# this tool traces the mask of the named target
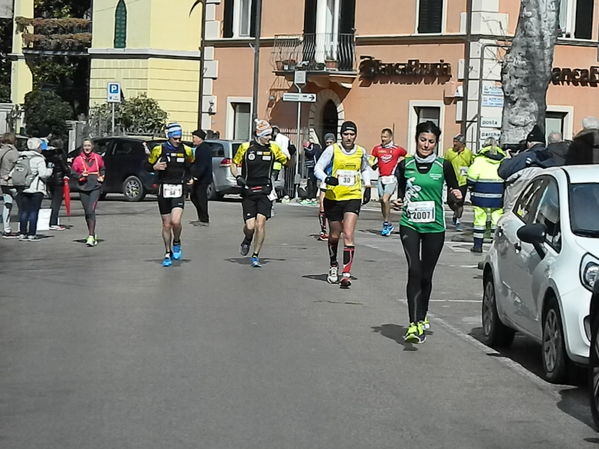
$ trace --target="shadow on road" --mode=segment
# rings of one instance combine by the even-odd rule
[[[591,428],[594,429],[591,411],[589,404],[589,394],[585,384],[576,388],[564,389],[560,391],[561,399],[557,405],[559,409]],[[595,439],[594,443],[599,444],[599,439]]]
[[[327,275],[326,273],[324,274],[317,274],[307,275],[303,275],[302,278],[319,281],[328,282],[327,279]],[[350,278],[352,280],[358,280],[358,278],[352,275]]]
[[[387,338],[392,340],[401,345],[404,346],[404,351],[418,351],[416,345],[404,341],[403,337],[407,328],[396,324],[382,324],[384,325],[372,327],[373,332],[378,333]]]
[[[242,265],[250,265],[250,257],[240,257],[238,258],[229,258],[223,259],[226,261],[232,263],[236,263]],[[287,260],[288,259],[266,258],[260,258],[260,262],[262,265],[266,265],[272,262],[282,262]]]

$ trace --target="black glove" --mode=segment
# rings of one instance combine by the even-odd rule
[[[377,170],[378,168],[378,162],[374,163],[376,164],[373,164],[371,168],[374,170]]]
[[[333,186],[335,186],[339,185],[339,182],[337,178],[332,176],[329,176],[325,178],[325,184]]]
[[[239,174],[236,178],[236,182],[238,186],[243,188],[247,187],[247,184],[245,179],[240,175]]]
[[[366,188],[364,191],[362,204],[365,205],[371,200],[371,188]]]

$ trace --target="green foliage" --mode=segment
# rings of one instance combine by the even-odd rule
[[[45,136],[51,133],[56,136],[66,136],[68,132],[66,121],[72,119],[73,113],[70,105],[62,100],[58,95],[51,91],[35,90],[25,95],[25,102],[24,106],[25,120],[27,127],[27,133],[34,136]]]
[[[91,0],[34,0],[35,16],[38,17],[53,17],[57,18],[76,17],[82,17],[86,11],[91,8]]]
[[[160,107],[157,101],[143,94],[127,100],[115,105],[115,116],[116,128],[121,132],[132,134],[149,134],[156,135],[162,133],[168,116],[166,112]],[[90,109],[90,125],[95,130],[95,134],[107,134],[111,127],[112,113],[112,104],[104,104]]]
[[[10,82],[11,64],[7,57],[11,50],[12,34],[12,21],[8,19],[0,19],[0,102],[10,102]]]

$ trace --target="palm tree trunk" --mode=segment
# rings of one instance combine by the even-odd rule
[[[506,56],[502,70],[502,80],[505,99],[503,111],[502,138],[502,143],[516,143],[525,138],[530,129],[536,124],[545,130],[546,95],[547,89],[550,82],[554,48],[557,38],[559,19],[560,0],[522,0],[518,24],[512,45]]]

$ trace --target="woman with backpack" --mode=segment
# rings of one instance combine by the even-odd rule
[[[83,141],[82,151],[74,160],[72,166],[72,170],[79,181],[80,198],[85,212],[85,218],[87,223],[89,234],[85,244],[89,247],[97,246],[98,242],[95,229],[96,227],[96,217],[95,210],[101,194],[105,175],[105,165],[102,157],[93,151],[94,148],[93,143],[89,138]]]
[[[27,142],[28,151],[23,151],[19,156],[11,173],[12,182],[19,192],[20,214],[19,212],[20,230],[18,239],[22,241],[39,241],[39,236],[37,236],[37,225],[39,213],[43,199],[46,193],[46,185],[45,180],[52,174],[52,169],[46,167],[46,163],[44,158],[41,154],[41,149],[42,141],[38,138],[30,138]]]

